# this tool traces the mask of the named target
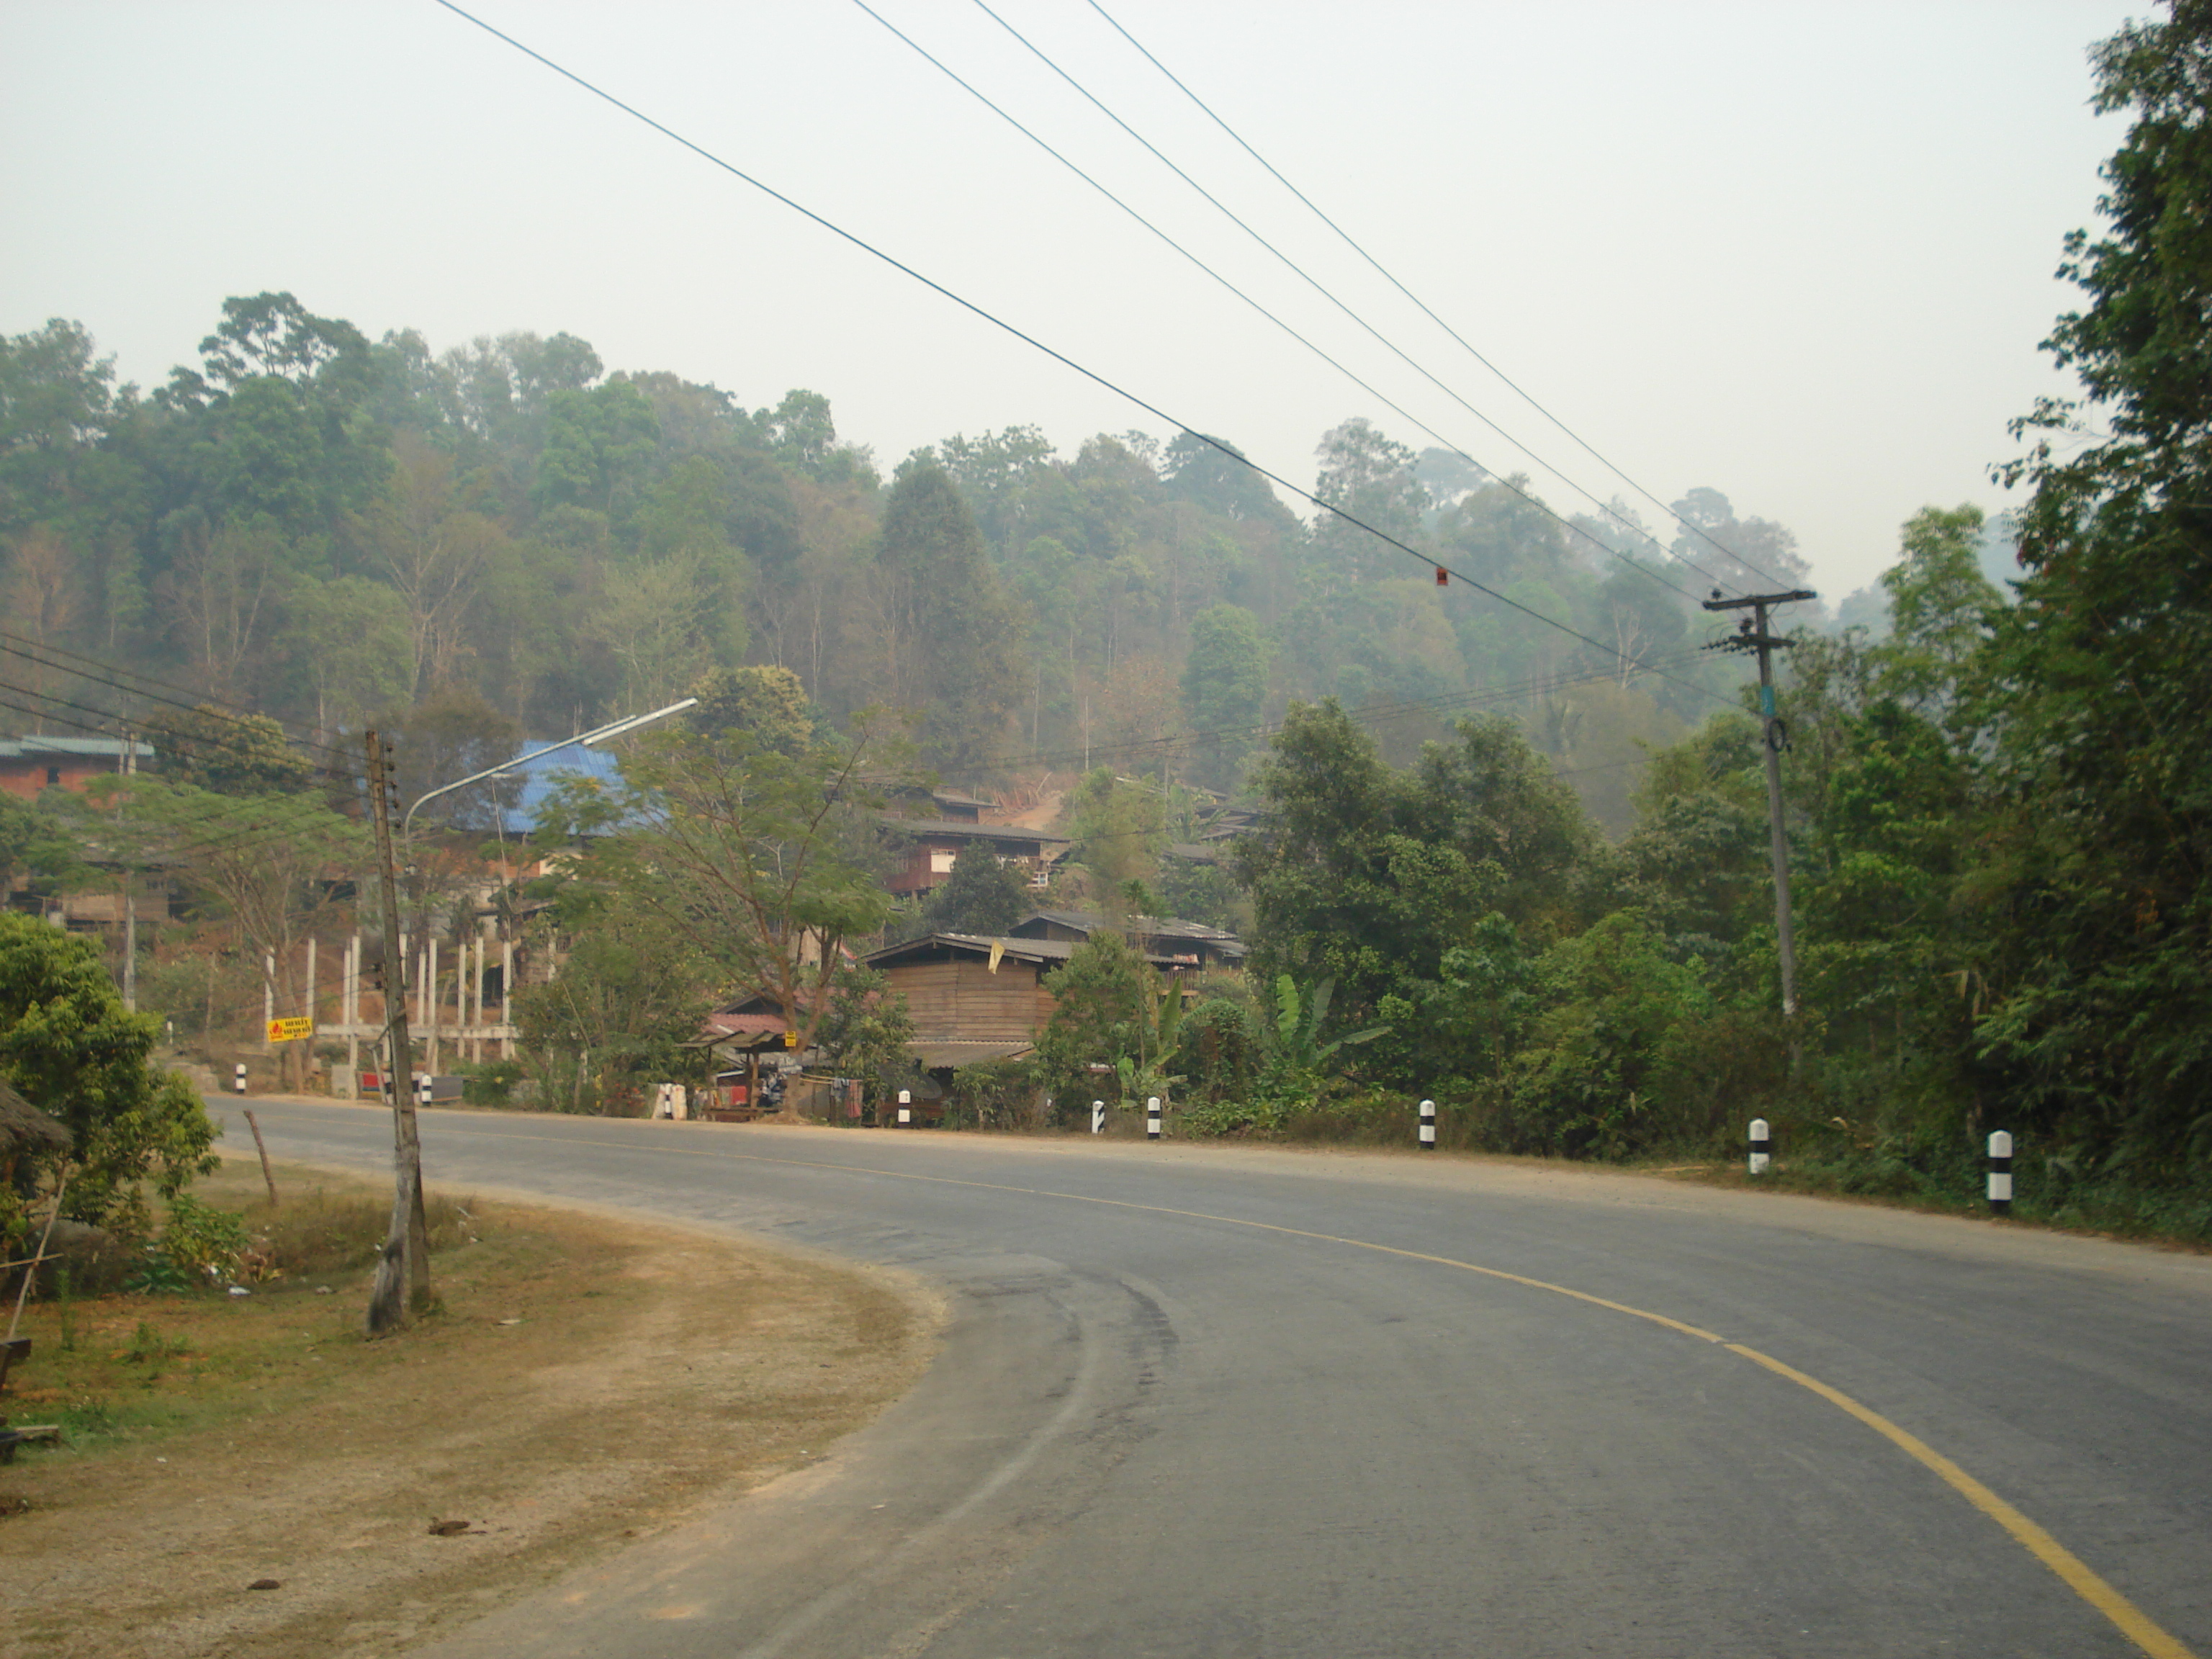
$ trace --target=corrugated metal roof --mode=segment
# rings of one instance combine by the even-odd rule
[[[982,823],[957,820],[903,817],[896,814],[884,813],[877,815],[885,827],[910,836],[957,837],[1006,842],[1033,842],[1042,845],[1072,845],[1072,839],[1021,826]]]
[[[0,759],[65,756],[90,758],[117,759],[125,753],[125,740],[113,738],[71,737],[26,736],[13,739],[0,739]],[[134,739],[130,743],[137,757],[152,758],[155,751],[150,744]]]
[[[924,1039],[908,1044],[904,1051],[925,1070],[949,1068],[1026,1055],[1034,1052],[1034,1044],[1027,1040],[950,1040],[941,1041]]]
[[[619,783],[617,756],[612,751],[572,742],[549,750],[514,770],[512,775],[523,780],[515,804],[503,811],[503,825],[509,833],[526,833],[537,828],[538,813],[561,784],[575,778],[590,778],[611,786]],[[526,756],[559,740],[547,738],[526,743],[518,752]]]

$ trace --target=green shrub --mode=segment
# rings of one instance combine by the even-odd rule
[[[463,1097],[465,1103],[495,1108],[504,1108],[512,1105],[514,1088],[528,1076],[528,1068],[520,1060],[502,1060],[461,1065],[458,1070],[464,1079]]]

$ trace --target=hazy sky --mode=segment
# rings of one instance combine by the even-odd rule
[[[1438,3],[1101,0],[1105,10],[1471,343],[1663,502],[1700,483],[1796,531],[1824,592],[1840,598],[1893,558],[1898,525],[1925,503],[2005,505],[1985,469],[2014,452],[2004,423],[2060,383],[2035,349],[2070,293],[2051,278],[2065,231],[2093,222],[2099,163],[2122,139],[2124,118],[2092,116],[2086,50],[2131,10],[2087,0]],[[890,463],[938,437],[1034,422],[1067,451],[1093,431],[1167,428],[497,42],[433,0],[228,3],[0,0],[0,332],[74,317],[143,385],[191,357],[226,296],[281,289],[369,332],[415,327],[438,349],[517,328],[583,336],[612,368],[672,369],[762,405],[802,385],[831,398],[841,432]],[[1236,229],[969,0],[871,0],[877,10],[1376,389],[1365,392],[1257,315],[934,69],[852,0],[601,4],[485,0],[471,10],[733,164],[1182,421],[1310,485],[1321,433],[1355,414],[1419,448],[1445,441],[1496,471],[1527,470],[1555,507],[1630,492],[1389,289],[1141,58],[1086,0],[992,0],[994,10],[1444,385],[1559,469],[1531,462]]]

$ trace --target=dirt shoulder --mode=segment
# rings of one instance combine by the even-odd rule
[[[911,1281],[779,1254],[713,1235],[647,1227],[610,1217],[483,1201],[467,1205],[474,1235],[435,1261],[443,1310],[397,1340],[368,1345],[358,1337],[365,1274],[263,1286],[249,1297],[125,1297],[76,1304],[71,1348],[52,1305],[26,1316],[34,1355],[11,1376],[5,1411],[15,1422],[71,1420],[83,1426],[59,1452],[26,1448],[0,1477],[0,1547],[9,1614],[0,1631],[5,1659],[396,1654],[594,1559],[818,1458],[910,1386],[932,1352],[942,1310]],[[281,1187],[355,1188],[349,1176],[279,1169]],[[211,1198],[238,1204],[249,1165],[234,1158]],[[434,1535],[433,1522],[466,1522],[466,1530]]]

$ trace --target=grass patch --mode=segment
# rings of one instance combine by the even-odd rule
[[[256,1166],[235,1159],[192,1189],[198,1206],[240,1215],[247,1248],[231,1274],[249,1293],[237,1297],[207,1273],[137,1273],[142,1291],[87,1298],[71,1294],[64,1279],[27,1309],[22,1332],[33,1340],[33,1356],[12,1372],[3,1410],[11,1419],[60,1422],[72,1456],[95,1457],[235,1419],[295,1411],[386,1361],[362,1340],[362,1310],[390,1216],[389,1199],[294,1170],[284,1171],[292,1196],[271,1208]],[[451,1301],[465,1300],[495,1281],[539,1273],[555,1245],[530,1228],[482,1224],[470,1200],[426,1194],[434,1285]]]
[[[242,1213],[264,1273],[239,1297],[214,1284],[186,1292],[41,1299],[25,1317],[34,1352],[11,1373],[4,1410],[15,1421],[63,1423],[63,1446],[26,1446],[0,1474],[0,1531],[15,1589],[0,1649],[62,1659],[287,1659],[300,1654],[395,1655],[587,1560],[805,1462],[904,1390],[926,1358],[935,1314],[881,1277],[793,1260],[749,1245],[592,1216],[459,1199],[436,1207],[432,1272],[441,1307],[386,1340],[365,1341],[361,1326],[390,1201],[386,1188],[277,1167],[283,1204],[271,1212],[250,1158],[195,1189],[201,1203]],[[465,1536],[431,1535],[432,1520],[465,1520]],[[244,1593],[266,1577],[281,1594]]]

